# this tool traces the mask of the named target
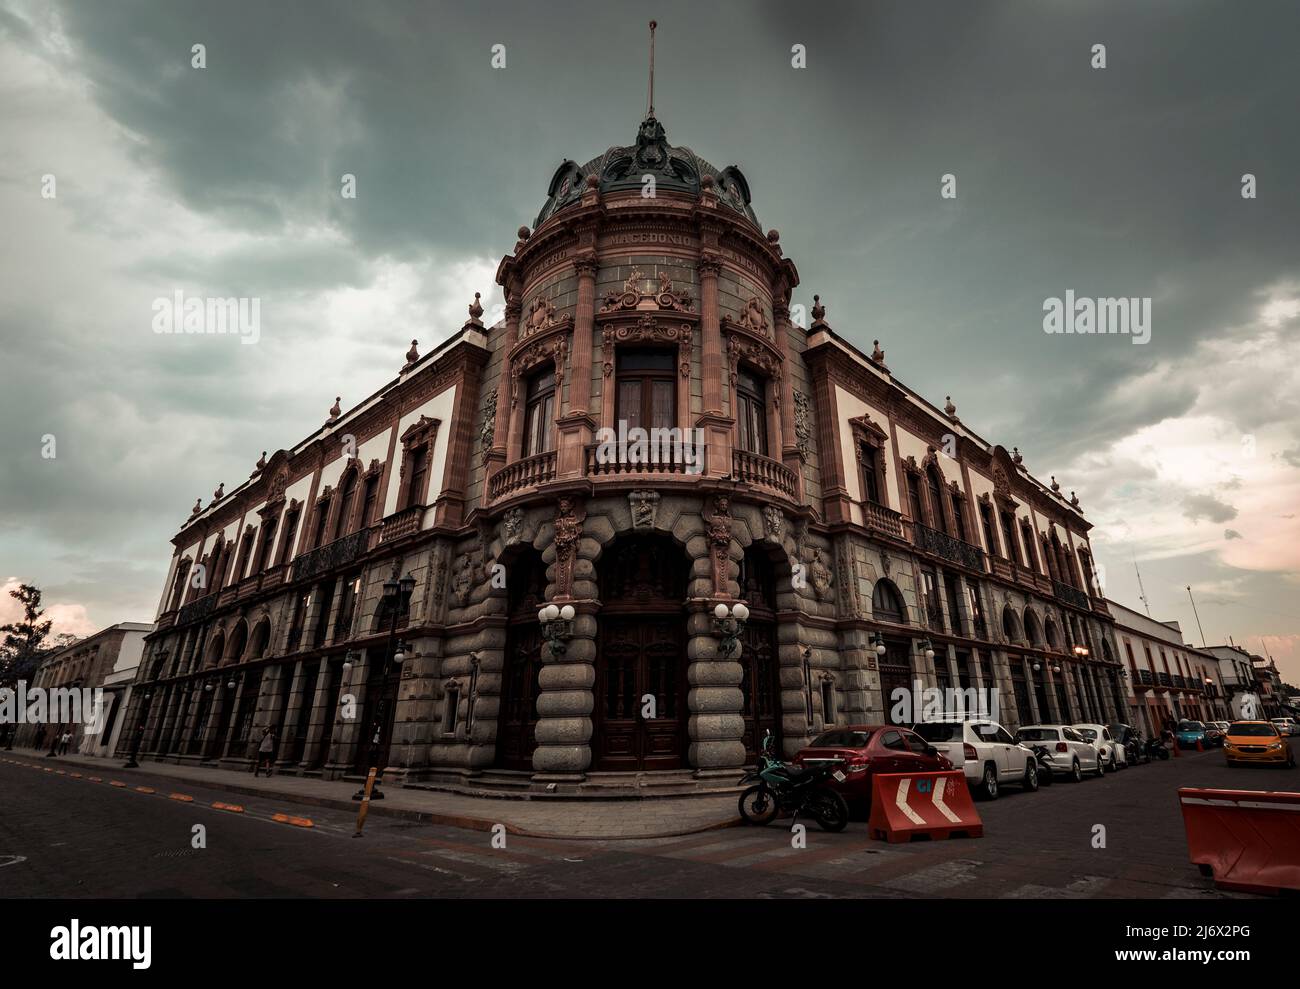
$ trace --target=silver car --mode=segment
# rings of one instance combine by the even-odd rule
[[[1026,746],[1044,750],[1054,775],[1060,775],[1077,782],[1081,780],[1084,772],[1093,773],[1099,777],[1104,774],[1104,762],[1096,746],[1083,738],[1072,725],[1031,725],[1020,728],[1017,734],[1017,741]]]

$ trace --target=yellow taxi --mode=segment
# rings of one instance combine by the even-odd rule
[[[1285,738],[1280,735],[1276,726],[1269,721],[1233,721],[1226,730],[1223,748],[1228,766],[1250,763],[1263,763],[1281,765],[1292,768],[1296,765],[1295,757]]]

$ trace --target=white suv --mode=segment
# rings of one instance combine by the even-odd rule
[[[963,769],[970,787],[986,799],[996,799],[1001,784],[1018,785],[1031,792],[1039,787],[1037,761],[1032,752],[1021,744],[1002,726],[992,721],[960,721],[952,720],[912,724],[912,730],[949,759],[955,768]]]
[[[1060,774],[1076,782],[1081,780],[1084,771],[1092,772],[1100,777],[1104,772],[1104,763],[1096,746],[1084,739],[1071,725],[1031,725],[1020,728],[1016,738],[1022,745],[1042,748],[1052,765],[1054,774]]]

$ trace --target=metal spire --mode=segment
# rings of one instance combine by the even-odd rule
[[[648,92],[648,108],[647,117],[654,117],[653,90],[654,92],[654,33],[657,26],[657,21],[649,21],[650,37],[649,83]]]

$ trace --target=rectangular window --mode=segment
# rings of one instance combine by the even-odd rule
[[[1010,513],[1004,510],[1001,514],[1002,533],[1004,542],[1004,550],[1006,558],[1017,563],[1021,562],[1019,555],[1014,524]]]
[[[964,542],[970,542],[964,514],[964,508],[963,499],[954,492],[951,497],[951,503],[955,524],[955,534],[957,538]]]
[[[918,482],[915,474],[908,473],[906,479],[909,509],[914,522],[923,522],[924,518]]]
[[[294,552],[294,542],[301,513],[300,509],[289,512],[286,518],[284,539],[281,552],[280,563],[285,563],[292,559]]]
[[[939,592],[936,574],[929,570],[923,570],[922,574],[926,604],[930,627],[942,630],[943,626]]]
[[[821,684],[821,691],[823,722],[823,727],[835,725],[836,716],[835,707],[835,694],[833,681],[823,680]]]
[[[629,430],[638,426],[645,429],[672,428],[675,420],[676,385],[676,357],[674,352],[653,350],[621,349],[617,358],[616,418],[626,422]]]
[[[965,635],[965,624],[962,619],[959,607],[959,589],[957,576],[950,572],[944,572],[944,583],[949,614],[949,622],[951,630],[956,634]]]
[[[366,480],[359,527],[364,528],[372,523],[375,519],[375,510],[378,494],[380,476],[376,474]]]
[[[404,508],[424,504],[424,492],[428,461],[428,445],[424,444],[408,451],[406,457],[406,465],[409,478]]]
[[[879,453],[878,449],[864,443],[861,447],[861,454],[863,489],[865,500],[876,505],[882,505],[879,470]]]
[[[525,430],[523,456],[534,456],[554,449],[554,430],[556,385],[554,369],[536,375],[528,381],[525,411]]]
[[[444,700],[443,723],[443,733],[449,735],[455,735],[458,728],[458,723],[460,692],[459,685],[452,684],[447,687]]]
[[[264,531],[258,557],[253,572],[260,572],[268,566],[273,557],[275,539],[277,530],[274,522],[269,518],[263,523]]]
[[[999,554],[992,516],[992,508],[987,504],[980,504],[979,511],[987,550],[991,558]]]
[[[740,449],[763,455],[767,454],[765,382],[757,376],[741,368],[737,373],[736,394],[736,404]]]
[[[986,625],[983,612],[980,603],[977,586],[974,582],[970,582],[967,586],[971,618],[976,635],[981,638],[986,638]]]

